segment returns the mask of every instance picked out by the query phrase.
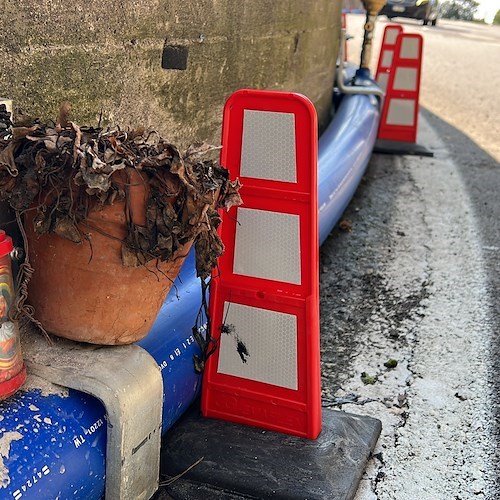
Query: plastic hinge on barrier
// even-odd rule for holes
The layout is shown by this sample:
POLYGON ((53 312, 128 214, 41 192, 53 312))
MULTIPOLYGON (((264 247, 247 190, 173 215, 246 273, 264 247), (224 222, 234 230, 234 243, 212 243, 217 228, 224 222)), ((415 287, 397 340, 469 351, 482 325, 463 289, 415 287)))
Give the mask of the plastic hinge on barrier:
POLYGON ((417 136, 419 105, 419 97, 423 44, 423 39, 421 35, 400 33, 397 38, 393 63, 390 73, 383 107, 378 136, 379 139, 415 143, 417 136))
POLYGON ((308 99, 296 93, 242 90, 233 94, 226 103, 224 113, 221 163, 230 170, 232 177, 239 177, 243 186, 240 191, 244 204, 223 215, 222 236, 226 249, 219 263, 220 277, 213 280, 210 298, 212 333, 219 343, 217 351, 208 361, 204 375, 202 394, 203 415, 313 439, 317 437, 321 429, 320 355, 319 346, 319 261, 317 187, 317 121, 315 109, 308 99))
POLYGON ((375 79, 382 89, 386 92, 390 72, 394 57, 398 35, 403 32, 403 28, 399 25, 387 25, 384 30, 383 38, 380 51, 376 73, 375 79))

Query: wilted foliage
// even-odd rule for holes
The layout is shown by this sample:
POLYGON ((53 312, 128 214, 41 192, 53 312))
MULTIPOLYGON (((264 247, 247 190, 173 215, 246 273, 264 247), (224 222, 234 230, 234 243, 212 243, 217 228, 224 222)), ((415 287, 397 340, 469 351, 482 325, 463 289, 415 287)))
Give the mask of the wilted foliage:
POLYGON ((474 16, 478 9, 480 4, 475 0, 446 0, 440 4, 440 10, 442 18, 463 20, 472 21, 474 18, 474 16))
POLYGON ((224 248, 216 230, 221 221, 216 208, 240 204, 239 182, 229 182, 228 171, 213 160, 203 159, 212 148, 204 144, 194 144, 184 154, 153 131, 147 131, 141 128, 125 131, 118 128, 105 129, 80 126, 68 119, 69 105, 63 104, 57 123, 48 124, 32 119, 22 119, 10 129, 5 109, 0 109, 0 199, 7 200, 12 208, 26 217, 32 217, 37 233, 55 233, 76 243, 82 243, 85 223, 89 214, 119 201, 124 201, 127 226, 127 234, 122 243, 123 265, 137 266, 154 259, 168 262, 185 243, 194 240, 197 251, 197 274, 204 279, 209 276, 224 248), (144 183, 146 197, 145 224, 134 222, 130 197, 130 188, 138 183, 144 183))

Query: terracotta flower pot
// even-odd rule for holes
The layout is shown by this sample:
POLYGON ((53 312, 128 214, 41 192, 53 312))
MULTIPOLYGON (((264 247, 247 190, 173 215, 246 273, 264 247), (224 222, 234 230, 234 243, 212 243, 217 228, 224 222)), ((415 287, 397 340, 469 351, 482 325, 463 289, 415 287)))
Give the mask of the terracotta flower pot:
MULTIPOLYGON (((79 225, 82 234, 90 234, 90 241, 85 239, 80 245, 53 234, 38 235, 34 230, 32 217, 27 217, 25 223, 30 261, 35 271, 29 284, 29 303, 35 307, 35 315, 47 331, 62 337, 84 342, 113 345, 133 343, 143 338, 148 332, 178 273, 190 246, 186 244, 178 253, 178 257, 171 263, 157 263, 155 259, 145 266, 125 267, 122 262, 122 241, 126 235, 125 202, 117 202, 101 210, 91 213, 86 222, 79 225)), ((145 207, 146 189, 143 182, 137 182, 130 190, 130 201, 135 224, 145 225, 145 207)))

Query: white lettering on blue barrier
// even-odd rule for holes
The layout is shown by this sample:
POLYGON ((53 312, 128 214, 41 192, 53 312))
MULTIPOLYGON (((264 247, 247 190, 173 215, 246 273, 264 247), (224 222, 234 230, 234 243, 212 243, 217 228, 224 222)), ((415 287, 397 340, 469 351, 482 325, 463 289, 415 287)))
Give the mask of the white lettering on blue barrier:
POLYGON ((82 444, 86 442, 85 438, 80 434, 80 435, 73 438, 73 443, 75 447, 75 448, 79 448, 82 444))
POLYGON ((85 436, 89 436, 96 432, 100 427, 104 425, 105 416, 98 419, 88 428, 83 428, 83 436, 81 433, 73 438, 73 443, 75 448, 79 448, 82 444, 86 442, 85 436))
MULTIPOLYGON (((184 353, 187 350, 189 346, 193 345, 196 341, 193 335, 191 335, 182 341, 179 346, 174 348, 172 352, 168 355, 167 359, 163 360, 159 364, 160 371, 162 371, 169 366, 169 362, 172 363, 184 353)), ((197 330, 201 333, 205 332, 208 324, 204 324, 197 330)))
POLYGON ((99 418, 98 420, 87 429, 84 429, 84 434, 87 435, 92 435, 96 430, 100 428, 103 424, 104 423, 102 418, 99 418))
POLYGON ((31 478, 26 481, 20 488, 14 491, 12 495, 14 500, 18 500, 23 497, 23 496, 28 490, 30 488, 37 484, 39 480, 46 476, 51 472, 49 467, 45 464, 41 469, 41 471, 36 471, 32 474, 31 478))

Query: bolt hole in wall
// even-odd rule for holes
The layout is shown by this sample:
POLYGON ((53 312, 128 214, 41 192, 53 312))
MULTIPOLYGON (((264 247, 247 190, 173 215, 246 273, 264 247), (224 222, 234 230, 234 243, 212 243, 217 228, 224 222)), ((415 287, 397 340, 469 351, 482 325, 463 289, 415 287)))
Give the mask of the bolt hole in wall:
POLYGON ((188 47, 180 45, 174 45, 168 44, 168 40, 166 40, 163 48, 161 66, 164 69, 186 70, 187 68, 189 49, 188 47))

